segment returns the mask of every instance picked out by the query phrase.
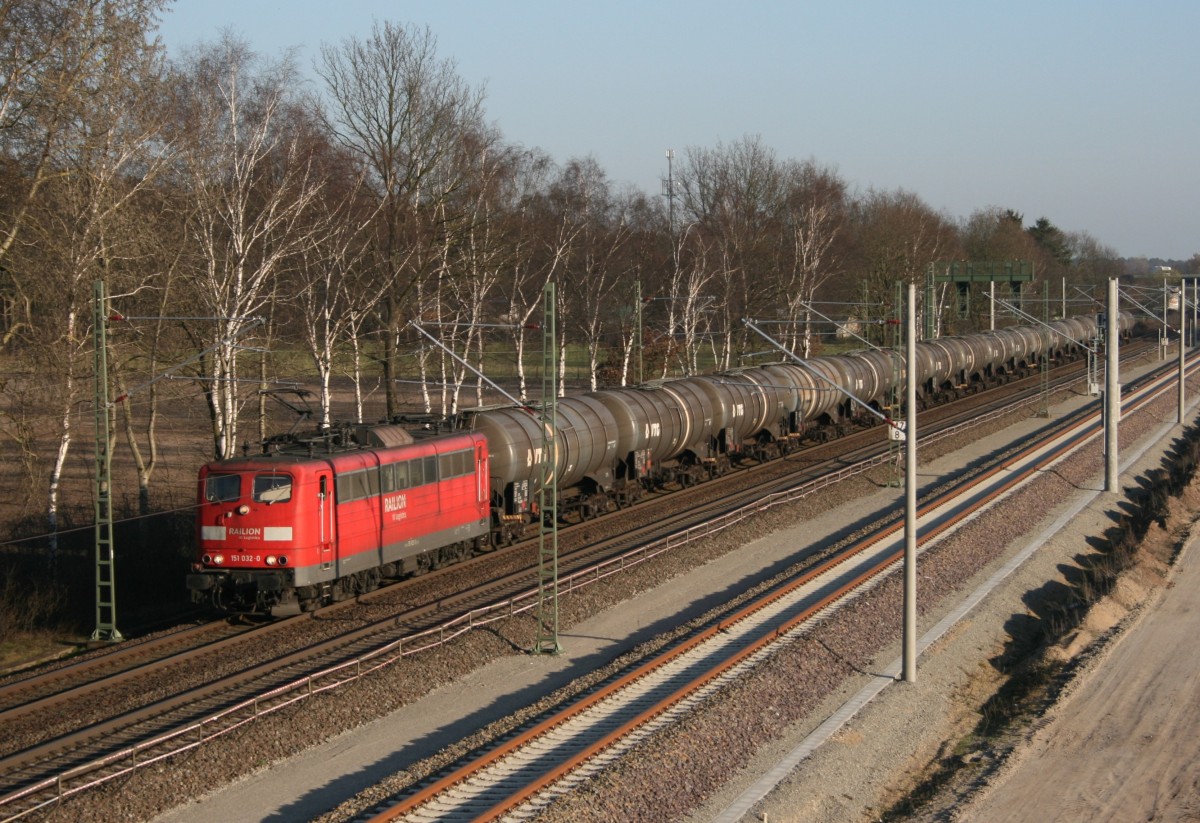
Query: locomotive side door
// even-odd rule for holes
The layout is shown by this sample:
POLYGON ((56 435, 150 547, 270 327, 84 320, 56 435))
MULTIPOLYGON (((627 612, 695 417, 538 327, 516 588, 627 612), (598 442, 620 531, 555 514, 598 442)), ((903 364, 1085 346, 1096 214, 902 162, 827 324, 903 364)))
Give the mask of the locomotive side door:
POLYGON ((327 470, 318 474, 317 508, 318 528, 318 552, 320 568, 327 569, 332 568, 334 560, 334 544, 335 540, 334 523, 334 510, 335 502, 333 494, 333 481, 332 476, 327 470))

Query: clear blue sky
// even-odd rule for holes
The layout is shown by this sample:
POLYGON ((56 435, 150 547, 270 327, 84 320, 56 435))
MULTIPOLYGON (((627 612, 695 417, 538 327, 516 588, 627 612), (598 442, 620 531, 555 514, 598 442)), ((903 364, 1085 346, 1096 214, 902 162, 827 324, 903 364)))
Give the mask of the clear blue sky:
POLYGON ((487 116, 510 142, 543 148, 557 160, 593 155, 614 181, 657 193, 666 170, 665 148, 714 147, 756 134, 782 158, 812 159, 836 169, 854 188, 907 189, 956 219, 990 206, 1015 209, 1030 223, 1043 215, 1065 231, 1086 231, 1122 255, 1187 259, 1200 250, 1200 7, 1196 0, 959 2, 790 0, 733 3, 710 0, 507 0, 334 0, 177 0, 159 31, 171 55, 230 28, 267 56, 297 46, 300 65, 309 71, 322 43, 367 36, 374 19, 428 26, 437 38, 439 57, 454 59, 465 82, 485 86, 487 116))

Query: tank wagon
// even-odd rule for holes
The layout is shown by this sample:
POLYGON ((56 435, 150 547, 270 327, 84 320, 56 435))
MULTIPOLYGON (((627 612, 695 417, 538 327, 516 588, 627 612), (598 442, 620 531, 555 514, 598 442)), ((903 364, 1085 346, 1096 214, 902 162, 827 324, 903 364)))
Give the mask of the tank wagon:
MULTIPOLYGON (((553 434, 554 451, 547 463, 558 490, 559 517, 585 520, 634 503, 646 492, 671 485, 686 486, 723 474, 742 462, 768 460, 795 450, 804 439, 823 440, 878 420, 861 407, 878 407, 905 378, 904 364, 892 353, 872 350, 674 380, 633 388, 610 389, 560 398, 553 422, 523 407, 476 409, 458 416, 454 433, 417 437, 394 425, 350 427, 266 441, 261 454, 207 464, 200 470, 196 560, 186 582, 195 599, 235 610, 282 612, 309 608, 374 588, 382 578, 423 572, 520 539, 538 518, 545 434, 553 434)), ((919 342, 915 362, 922 407, 1024 374, 1044 362, 1074 355, 1098 333, 1094 316, 1058 320, 1045 327, 1019 327, 919 342)), ((1132 330, 1133 316, 1122 312, 1119 325, 1124 334, 1132 330)))

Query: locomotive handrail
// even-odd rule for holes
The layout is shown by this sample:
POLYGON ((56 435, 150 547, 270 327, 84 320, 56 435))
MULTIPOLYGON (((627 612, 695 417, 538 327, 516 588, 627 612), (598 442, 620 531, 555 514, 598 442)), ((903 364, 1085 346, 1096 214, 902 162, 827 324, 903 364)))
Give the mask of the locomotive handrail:
MULTIPOLYGON (((32 795, 57 787, 54 796, 5 820, 14 820, 138 769, 191 750, 283 708, 354 681, 412 655, 445 644, 470 631, 536 608, 539 592, 535 586, 502 601, 472 609, 435 626, 395 640, 352 659, 274 687, 182 727, 119 750, 0 798, 0 808, 32 795), (64 785, 70 779, 107 768, 127 760, 124 766, 73 787, 64 785), (178 745, 145 757, 145 753, 174 744, 178 745)), ((561 577, 559 587, 568 592, 599 581, 698 539, 721 531, 758 512, 802 498, 889 461, 892 457, 884 452, 785 490, 769 493, 758 500, 730 511, 699 527, 692 527, 639 546, 607 560, 561 577)), ((922 445, 933 443, 981 423, 1010 413, 1014 409, 1040 401, 1032 397, 1003 409, 991 411, 922 438, 922 445)))

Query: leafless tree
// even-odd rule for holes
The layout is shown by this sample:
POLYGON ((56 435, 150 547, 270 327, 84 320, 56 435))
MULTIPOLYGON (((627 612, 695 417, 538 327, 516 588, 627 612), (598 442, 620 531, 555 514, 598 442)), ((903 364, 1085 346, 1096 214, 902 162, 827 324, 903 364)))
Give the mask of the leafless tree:
POLYGON ((293 95, 298 80, 290 59, 273 63, 261 60, 242 42, 227 34, 220 42, 195 50, 176 76, 174 138, 179 149, 178 184, 185 189, 193 206, 187 220, 187 243, 194 249, 199 265, 193 295, 196 304, 212 321, 195 325, 195 338, 208 352, 202 377, 212 422, 215 453, 219 458, 232 456, 237 448, 241 401, 239 391, 239 351, 248 341, 245 337, 265 310, 273 289, 273 281, 296 256, 314 242, 305 215, 321 191, 321 182, 315 178, 303 131, 294 127, 293 119, 304 115, 293 95))
POLYGON ((117 78, 103 76, 103 71, 118 72, 124 68, 117 54, 131 48, 146 49, 146 33, 153 27, 166 0, 6 0, 0 6, 0 154, 6 162, 4 212, 0 227, 0 264, 9 253, 42 186, 56 170, 53 158, 65 142, 73 142, 80 101, 117 78))
POLYGON ((354 176, 335 194, 332 190, 312 203, 309 229, 312 241, 299 252, 295 265, 299 288, 295 301, 300 314, 301 335, 315 366, 319 388, 319 423, 325 427, 331 425, 332 381, 339 350, 347 345, 352 352, 350 374, 354 386, 356 422, 362 422, 363 406, 360 333, 364 322, 383 296, 374 287, 365 262, 369 250, 365 237, 375 216, 375 204, 365 203, 361 176, 354 176))
POLYGON ((528 151, 522 153, 514 178, 513 207, 507 222, 507 233, 511 259, 508 276, 499 284, 506 306, 501 318, 511 331, 518 385, 517 396, 522 400, 528 399, 528 377, 524 363, 529 331, 541 326, 534 313, 541 307, 545 286, 553 279, 557 283, 564 274, 581 227, 571 214, 555 207, 551 194, 554 166, 544 152, 528 151))
MULTIPOLYGON (((438 280, 443 296, 437 301, 440 305, 453 308, 447 328, 455 332, 446 339, 459 349, 458 354, 465 361, 473 361, 477 372, 485 371, 486 328, 502 324, 494 308, 503 282, 513 260, 509 244, 512 209, 518 208, 519 186, 517 178, 525 164, 524 149, 503 144, 494 132, 474 136, 464 144, 463 160, 470 167, 458 197, 462 204, 462 229, 438 280)), ((442 411, 452 414, 458 410, 460 392, 468 378, 467 369, 458 362, 442 358, 442 411)), ((485 401, 483 380, 474 378, 475 402, 480 405, 485 401)))
POLYGON ((771 244, 779 229, 779 222, 786 195, 784 169, 774 153, 755 136, 727 145, 719 144, 715 149, 689 148, 679 178, 685 221, 692 223, 690 236, 695 244, 690 266, 704 265, 703 279, 715 290, 704 309, 716 316, 714 351, 717 368, 729 368, 733 363, 741 317, 753 315, 769 303, 770 279, 764 276, 769 264, 771 244))
MULTIPOLYGON (((647 365, 647 350, 646 319, 654 316, 652 293, 666 290, 660 285, 668 281, 675 268, 670 249, 669 216, 666 209, 642 193, 630 192, 620 200, 621 227, 628 236, 617 249, 613 263, 616 267, 616 298, 611 302, 620 350, 609 358, 605 382, 622 386, 645 380, 647 365), (641 294, 641 304, 634 303, 637 294, 641 294), (642 346, 641 351, 635 347, 640 338, 642 346), (640 322, 642 326, 640 335, 636 325, 640 322)), ((656 352, 659 348, 651 345, 650 352, 656 352)))
MULTIPOLYGON (((598 389, 602 350, 606 335, 617 316, 613 303, 626 301, 629 295, 617 295, 616 290, 621 281, 622 249, 632 236, 627 214, 628 199, 615 196, 608 178, 593 158, 570 160, 553 187, 553 200, 563 212, 565 222, 579 226, 578 235, 568 259, 561 294, 564 320, 574 319, 571 330, 578 335, 587 352, 589 385, 592 390, 598 389)), ((565 375, 567 322, 560 323, 560 384, 565 375)))
POLYGON ((323 45, 318 71, 327 86, 329 102, 326 118, 329 128, 346 147, 360 156, 370 175, 368 182, 380 205, 374 238, 376 287, 382 294, 383 356, 388 415, 398 412, 395 381, 398 376, 397 347, 407 302, 422 280, 432 274, 444 259, 445 235, 459 216, 449 211, 448 197, 461 185, 460 165, 453 162, 465 133, 481 131, 483 92, 467 85, 458 75, 454 61, 437 57, 436 40, 430 30, 386 22, 376 23, 367 39, 349 38, 338 45, 323 45))
POLYGON ((779 279, 779 303, 786 308, 787 334, 783 335, 790 348, 806 357, 814 355, 813 315, 805 306, 815 302, 818 291, 838 270, 835 242, 845 220, 846 200, 846 184, 834 171, 810 161, 799 164, 789 164, 785 174, 786 192, 781 218, 780 256, 776 269, 779 279))
POLYGON ((53 436, 57 444, 48 477, 47 517, 51 532, 58 528, 61 482, 75 435, 75 416, 84 408, 91 410, 92 336, 93 281, 101 278, 119 287, 135 288, 142 272, 137 265, 142 237, 126 221, 132 203, 161 170, 163 153, 158 124, 149 106, 157 88, 161 64, 156 47, 146 39, 157 3, 92 3, 63 7, 72 36, 55 39, 38 79, 45 83, 45 100, 30 104, 23 112, 11 96, 6 103, 11 120, 3 134, 8 150, 32 135, 37 157, 24 164, 21 190, 2 247, 4 260, 24 294, 39 306, 39 321, 30 328, 31 355, 43 361, 42 383, 55 421, 53 436))
POLYGON ((1074 275, 1069 283, 1086 291, 1091 287, 1105 284, 1108 279, 1119 276, 1123 271, 1121 258, 1115 249, 1102 243, 1088 232, 1071 232, 1066 235, 1072 254, 1074 275))
POLYGON ((931 208, 915 194, 904 190, 884 191, 871 189, 854 203, 852 220, 856 257, 848 270, 857 275, 859 284, 866 291, 865 301, 877 306, 875 318, 890 317, 897 309, 897 285, 911 283, 923 284, 929 265, 939 259, 956 246, 957 234, 951 221, 931 208))

